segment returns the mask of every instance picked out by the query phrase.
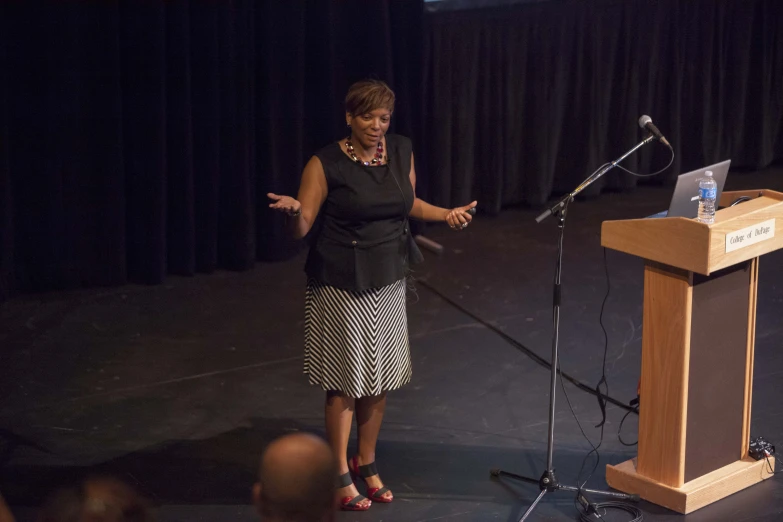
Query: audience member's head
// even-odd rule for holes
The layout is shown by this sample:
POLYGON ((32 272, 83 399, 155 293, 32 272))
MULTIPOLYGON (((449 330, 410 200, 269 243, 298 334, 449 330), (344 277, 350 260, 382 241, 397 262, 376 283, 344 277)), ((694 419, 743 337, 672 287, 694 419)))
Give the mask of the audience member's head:
POLYGON ((150 522, 154 520, 149 504, 132 488, 120 480, 109 477, 95 477, 86 479, 81 485, 75 487, 63 488, 55 492, 45 503, 38 518, 38 522, 150 522))
POLYGON ((265 451, 261 460, 258 480, 253 489, 253 497, 256 508, 265 522, 326 522, 334 520, 336 507, 335 489, 337 473, 336 463, 329 447, 323 440, 313 435, 299 433, 282 437, 272 442, 265 451))

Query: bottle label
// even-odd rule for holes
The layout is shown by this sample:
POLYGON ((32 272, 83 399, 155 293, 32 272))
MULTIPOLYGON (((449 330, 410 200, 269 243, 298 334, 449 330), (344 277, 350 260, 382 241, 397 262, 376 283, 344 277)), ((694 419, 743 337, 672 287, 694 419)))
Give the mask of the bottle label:
POLYGON ((712 187, 713 188, 701 188, 699 189, 700 193, 700 199, 716 199, 716 188, 712 187))

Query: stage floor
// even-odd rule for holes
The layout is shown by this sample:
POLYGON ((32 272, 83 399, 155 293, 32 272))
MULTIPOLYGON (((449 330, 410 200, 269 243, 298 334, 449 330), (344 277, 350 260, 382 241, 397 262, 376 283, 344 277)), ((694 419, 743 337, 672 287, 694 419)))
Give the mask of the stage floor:
MULTIPOLYGON (((32 520, 34 508, 51 487, 95 469, 117 472, 159 505, 159 521, 256 521, 249 499, 258 458, 268 440, 296 429, 322 434, 323 392, 309 385, 302 373, 304 257, 285 263, 259 264, 254 271, 169 278, 162 286, 135 286, 22 296, 0 305, 0 428, 21 438, 18 446, 0 443, 9 453, 0 472, 0 488, 21 521, 32 520)), ((493 467, 539 478, 546 465, 549 371, 525 351, 550 359, 552 286, 557 230, 555 220, 535 224, 536 209, 511 209, 494 218, 480 215, 475 224, 462 232, 430 226, 425 233, 446 248, 442 256, 426 253, 426 262, 416 268, 408 307, 414 374, 411 384, 391 394, 377 454, 381 475, 397 497, 391 505, 376 504, 366 513, 340 513, 338 521, 516 521, 538 493, 537 486, 489 479, 493 467)), ((667 207, 672 187, 643 186, 631 193, 608 193, 572 205, 566 230, 560 347, 562 370, 593 387, 600 380, 604 341, 598 318, 607 285, 599 232, 601 221, 650 215, 667 207)), ((760 259, 752 432, 783 448, 783 251, 760 259)), ((635 397, 639 375, 642 320, 642 261, 610 250, 607 255, 611 292, 603 316, 609 339, 606 369, 610 395, 625 403, 635 397)), ((646 502, 639 503, 646 521, 719 522, 783 520, 783 483, 778 476, 685 517, 646 502)), ((572 485, 589 447, 576 423, 561 387, 557 389, 554 464, 561 482, 572 485)), ((621 445, 616 434, 625 410, 609 404, 599 466, 587 486, 606 489, 604 466, 633 458, 636 449, 621 445)), ((596 398, 566 382, 567 397, 590 439, 597 444, 601 415, 596 398)), ((547 494, 532 521, 575 521, 578 517, 572 493, 547 494)), ((726 189, 763 188, 783 190, 783 168, 753 173, 732 173, 726 189)), ((635 441, 638 417, 630 414, 623 427, 623 440, 635 441)), ((629 520, 625 514, 605 520, 629 520)))

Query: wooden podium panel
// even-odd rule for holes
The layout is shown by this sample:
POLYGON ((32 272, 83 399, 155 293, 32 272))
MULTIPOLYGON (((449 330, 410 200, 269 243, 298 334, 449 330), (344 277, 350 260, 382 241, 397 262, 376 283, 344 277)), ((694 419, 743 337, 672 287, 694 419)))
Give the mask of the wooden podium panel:
POLYGON ((692 274, 686 271, 649 261, 645 266, 644 283, 644 300, 638 452, 639 473, 663 484, 676 487, 682 485, 684 480, 689 354, 689 341, 691 333, 691 316, 692 274))
POLYGON ((712 226, 684 218, 660 218, 606 222, 602 225, 602 245, 645 258, 643 325, 638 458, 607 468, 608 485, 685 514, 772 476, 767 462, 748 459, 759 255, 783 248, 783 193, 756 190, 737 193, 725 193, 720 204, 727 205, 742 195, 754 199, 719 211, 712 226))

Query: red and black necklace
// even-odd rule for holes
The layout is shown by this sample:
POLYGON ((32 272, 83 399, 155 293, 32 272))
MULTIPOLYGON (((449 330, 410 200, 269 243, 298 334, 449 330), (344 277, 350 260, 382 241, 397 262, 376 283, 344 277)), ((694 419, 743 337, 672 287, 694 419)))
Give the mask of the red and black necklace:
POLYGON ((353 161, 354 161, 365 166, 374 166, 379 165, 383 163, 383 154, 384 150, 382 142, 383 141, 379 141, 375 154, 371 161, 364 161, 355 154, 354 146, 349 135, 346 139, 345 145, 348 153, 353 161))

